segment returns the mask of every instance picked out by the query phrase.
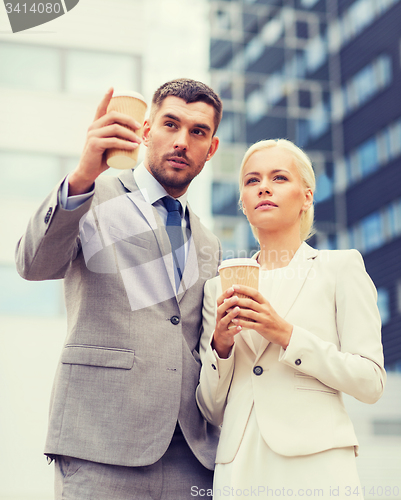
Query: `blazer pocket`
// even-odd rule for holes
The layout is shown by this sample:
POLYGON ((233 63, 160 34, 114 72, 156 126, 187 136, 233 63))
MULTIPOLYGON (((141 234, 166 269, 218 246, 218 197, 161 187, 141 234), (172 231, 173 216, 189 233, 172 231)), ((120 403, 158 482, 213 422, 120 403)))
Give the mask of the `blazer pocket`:
POLYGON ((141 247, 145 249, 149 249, 150 245, 150 241, 146 239, 140 237, 136 235, 131 235, 128 233, 112 226, 109 226, 109 234, 111 238, 116 243, 119 241, 124 241, 137 246, 141 247))
POLYGON ((61 358, 61 362, 64 364, 68 364, 92 366, 100 367, 115 368, 129 370, 133 368, 135 354, 134 351, 130 350, 87 345, 67 344, 64 349, 61 358))
POLYGON ((296 379, 296 389, 303 391, 311 391, 324 393, 334 395, 338 394, 338 391, 325 385, 317 379, 311 376, 305 374, 301 372, 295 372, 294 375, 296 379))

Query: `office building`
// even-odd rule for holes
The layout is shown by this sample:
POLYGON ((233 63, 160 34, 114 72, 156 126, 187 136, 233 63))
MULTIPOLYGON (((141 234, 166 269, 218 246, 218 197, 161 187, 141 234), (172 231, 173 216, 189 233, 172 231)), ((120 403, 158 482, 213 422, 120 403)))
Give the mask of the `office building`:
POLYGON ((256 243, 243 216, 238 211, 237 173, 245 147, 261 139, 282 137, 290 139, 307 152, 313 161, 317 179, 315 209, 317 234, 309 241, 319 248, 357 248, 363 255, 367 269, 378 290, 378 300, 383 322, 383 340, 387 369, 399 369, 401 361, 401 104, 400 94, 401 72, 401 2, 397 0, 211 0, 211 29, 210 60, 212 85, 223 97, 224 114, 219 134, 223 141, 220 154, 215 161, 212 202, 216 233, 221 237, 227 257, 256 249, 256 243))

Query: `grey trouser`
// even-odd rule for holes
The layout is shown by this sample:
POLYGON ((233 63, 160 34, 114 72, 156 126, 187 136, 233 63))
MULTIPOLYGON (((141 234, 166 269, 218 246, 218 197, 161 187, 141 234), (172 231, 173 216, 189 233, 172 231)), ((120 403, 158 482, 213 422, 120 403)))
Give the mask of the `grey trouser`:
POLYGON ((181 433, 176 433, 168 449, 163 457, 152 465, 136 467, 127 467, 102 464, 64 456, 57 456, 55 460, 55 500, 189 500, 199 495, 211 498, 213 472, 203 467, 191 451, 181 433))

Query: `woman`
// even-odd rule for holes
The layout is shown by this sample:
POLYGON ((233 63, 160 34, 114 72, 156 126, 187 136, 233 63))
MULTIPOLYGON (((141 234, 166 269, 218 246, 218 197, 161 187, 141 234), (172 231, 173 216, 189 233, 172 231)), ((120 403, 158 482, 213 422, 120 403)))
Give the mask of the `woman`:
POLYGON ((235 285, 222 294, 219 276, 205 285, 203 332, 201 343, 202 370, 197 395, 198 404, 206 419, 214 425, 223 425, 216 459, 214 498, 236 498, 240 496, 316 496, 320 498, 363 498, 355 464, 358 445, 352 424, 343 405, 342 391, 366 403, 375 403, 382 394, 386 377, 383 365, 380 319, 376 304, 376 290, 365 270, 361 255, 356 250, 334 251, 313 249, 304 242, 310 236, 313 223, 313 197, 315 178, 309 158, 288 140, 267 140, 255 144, 245 153, 240 172, 240 197, 243 210, 260 244, 260 251, 254 256, 260 264, 259 292, 244 286, 235 285), (250 298, 236 298, 235 292, 243 293, 250 298))

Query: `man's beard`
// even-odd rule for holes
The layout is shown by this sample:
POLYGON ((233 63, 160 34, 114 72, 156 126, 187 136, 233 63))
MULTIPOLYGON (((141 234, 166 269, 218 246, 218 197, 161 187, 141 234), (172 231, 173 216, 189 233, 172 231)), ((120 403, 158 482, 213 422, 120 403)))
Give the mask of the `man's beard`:
POLYGON ((202 170, 207 158, 206 154, 204 161, 199 164, 194 168, 192 163, 183 151, 174 151, 164 155, 159 159, 154 156, 151 152, 152 148, 150 144, 147 156, 149 168, 151 172, 158 182, 164 187, 172 188, 178 190, 185 190, 191 182, 202 170), (181 170, 177 172, 176 176, 174 171, 166 171, 163 165, 170 157, 178 157, 183 159, 188 165, 188 166, 184 176, 181 170))

